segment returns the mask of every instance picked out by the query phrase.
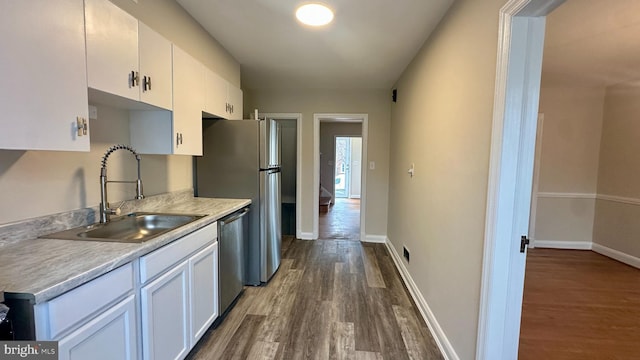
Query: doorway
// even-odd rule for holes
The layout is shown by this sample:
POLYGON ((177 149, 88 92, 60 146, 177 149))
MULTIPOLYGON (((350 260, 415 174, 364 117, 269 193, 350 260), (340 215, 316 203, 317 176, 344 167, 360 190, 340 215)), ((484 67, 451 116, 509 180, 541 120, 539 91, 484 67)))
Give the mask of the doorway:
POLYGON ((565 0, 510 0, 500 10, 498 34, 498 50, 488 190, 483 264, 476 355, 476 359, 517 359, 521 316, 526 256, 526 246, 531 198, 533 165, 544 37, 545 16, 562 4, 565 0))
POLYGON ((361 176, 362 168, 361 164, 362 148, 362 138, 354 136, 349 137, 345 136, 336 136, 334 144, 334 179, 335 177, 334 186, 336 199, 340 198, 355 199, 359 199, 361 195, 361 176))
MULTIPOLYGON (((364 241, 366 237, 365 233, 366 205, 366 172, 360 164, 367 163, 367 146, 368 114, 314 114, 314 208, 313 239, 320 239, 320 210, 321 198, 326 202, 328 198, 336 219, 336 224, 340 223, 340 219, 347 219, 346 215, 339 216, 339 208, 346 212, 351 220, 347 222, 342 221, 343 225, 347 223, 350 224, 348 229, 338 227, 332 234, 333 238, 344 236, 354 240, 364 241), (360 198, 356 194, 357 188, 352 190, 348 187, 346 192, 352 191, 352 198, 338 198, 335 194, 336 177, 335 172, 335 156, 336 146, 335 142, 338 137, 360 137, 361 150, 359 166, 360 186, 360 198), (340 199, 340 207, 336 207, 340 199)), ((358 182, 357 176, 351 167, 350 183, 358 182)), ((322 221, 329 221, 325 217, 322 221)))

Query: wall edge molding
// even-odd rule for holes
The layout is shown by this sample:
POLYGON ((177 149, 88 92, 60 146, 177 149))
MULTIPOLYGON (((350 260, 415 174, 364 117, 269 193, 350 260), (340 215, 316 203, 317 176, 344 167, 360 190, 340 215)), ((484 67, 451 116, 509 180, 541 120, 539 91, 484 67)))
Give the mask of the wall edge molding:
POLYGON ((580 250, 591 250, 594 244, 590 241, 570 241, 548 240, 534 240, 533 242, 534 248, 544 248, 557 249, 580 250))
POLYGON ((618 250, 613 249, 593 242, 593 251, 603 255, 621 262, 630 266, 640 269, 640 258, 624 253, 618 250))
POLYGON ((429 329, 439 349, 445 360, 460 360, 454 349, 430 308, 428 304, 422 295, 414 281, 388 237, 385 237, 385 245, 391 256, 395 265, 399 272, 410 294, 429 329))
POLYGON ((385 244, 387 242, 387 238, 386 235, 382 235, 366 234, 362 241, 364 242, 375 243, 381 243, 385 244))
POLYGON ((640 199, 636 198, 618 196, 605 194, 598 194, 597 197, 598 200, 602 200, 621 203, 635 205, 640 205, 640 199))
POLYGON ((640 198, 626 197, 606 194, 592 193, 580 193, 558 192, 539 192, 535 194, 537 198, 560 198, 583 199, 595 199, 608 201, 627 204, 636 205, 640 205, 640 198))
POLYGON ((314 240, 313 232, 300 232, 298 238, 302 240, 314 240))
POLYGON ((579 193, 557 192, 538 192, 537 195, 538 198, 566 198, 589 199, 595 199, 599 196, 595 193, 579 193))

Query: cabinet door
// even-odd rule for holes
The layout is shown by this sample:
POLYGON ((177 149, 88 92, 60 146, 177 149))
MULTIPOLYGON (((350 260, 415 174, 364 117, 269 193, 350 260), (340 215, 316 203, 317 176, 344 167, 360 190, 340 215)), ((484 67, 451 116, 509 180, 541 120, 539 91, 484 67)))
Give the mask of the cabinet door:
MULTIPOLYGON (((138 20, 107 0, 85 0, 86 26, 86 50, 88 81, 89 87, 97 90, 135 100, 139 100, 139 89, 135 80, 139 68, 138 59, 138 20)), ((69 57, 65 53, 65 59, 69 57)))
POLYGON ((243 120, 243 94, 241 89, 229 84, 228 87, 228 93, 227 100, 230 106, 230 112, 227 119, 234 120, 243 120))
POLYGON ((174 154, 195 155, 202 155, 202 112, 204 109, 204 97, 205 69, 203 65, 177 46, 173 45, 173 136, 174 154))
POLYGON ((190 334, 188 310, 189 304, 188 261, 185 261, 141 289, 141 312, 142 348, 143 358, 148 360, 181 359, 185 357, 190 349, 190 334))
POLYGON ((75 129, 77 116, 88 120, 86 68, 84 44, 84 13, 82 0, 36 0, 24 1, 0 0, 0 70, 0 108, 2 112, 0 119, 0 149, 89 151, 89 136, 77 136, 75 129))
POLYGON ((139 56, 140 98, 141 101, 164 109, 172 110, 172 54, 170 41, 163 37, 143 23, 139 22, 138 27, 139 56))
POLYGON ((212 71, 205 68, 205 111, 209 114, 214 115, 217 117, 227 118, 228 114, 227 113, 228 106, 227 97, 227 81, 212 71))
POLYGON ((115 359, 130 360, 137 360, 136 335, 135 296, 131 295, 124 300, 104 312, 83 326, 59 340, 59 360, 111 360, 115 359))
POLYGON ((189 260, 191 275, 190 280, 191 298, 191 346, 193 347, 202 336, 217 317, 219 312, 218 307, 218 243, 215 242, 195 255, 189 260))

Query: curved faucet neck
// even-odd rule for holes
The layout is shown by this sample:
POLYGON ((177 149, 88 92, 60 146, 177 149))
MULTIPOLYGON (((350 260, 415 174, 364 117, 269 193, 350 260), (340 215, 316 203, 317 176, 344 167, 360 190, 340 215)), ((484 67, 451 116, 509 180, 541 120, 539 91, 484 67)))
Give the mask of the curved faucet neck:
POLYGON ((136 183, 136 194, 135 199, 144 199, 141 175, 140 156, 132 147, 118 143, 117 145, 111 146, 105 153, 101 160, 100 181, 101 192, 100 215, 100 222, 105 223, 109 221, 109 216, 118 213, 119 209, 111 209, 108 204, 107 197, 107 185, 110 181, 107 180, 107 161, 109 156, 114 152, 121 149, 130 151, 134 156, 137 162, 137 180, 133 181, 116 181, 123 183, 136 183))

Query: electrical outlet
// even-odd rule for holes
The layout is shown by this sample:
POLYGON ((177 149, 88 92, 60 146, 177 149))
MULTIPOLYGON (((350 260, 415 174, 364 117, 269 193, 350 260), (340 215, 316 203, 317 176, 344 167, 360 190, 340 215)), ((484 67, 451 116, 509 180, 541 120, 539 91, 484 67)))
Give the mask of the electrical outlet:
POLYGON ((408 249, 407 248, 403 246, 403 255, 404 257, 407 261, 408 263, 410 260, 410 254, 408 249))

